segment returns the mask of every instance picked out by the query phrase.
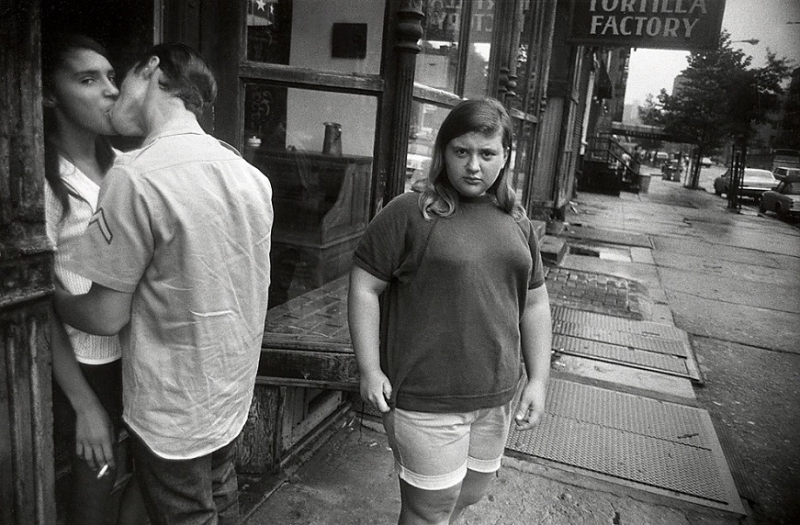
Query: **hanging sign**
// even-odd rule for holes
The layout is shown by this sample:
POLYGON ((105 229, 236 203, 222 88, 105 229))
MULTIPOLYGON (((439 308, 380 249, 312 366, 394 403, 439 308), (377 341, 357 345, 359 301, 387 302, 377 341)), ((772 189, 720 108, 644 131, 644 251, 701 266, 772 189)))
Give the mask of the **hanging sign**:
POLYGON ((712 49, 717 47, 726 0, 571 0, 570 42, 576 44, 640 48, 654 48, 684 50, 712 49))

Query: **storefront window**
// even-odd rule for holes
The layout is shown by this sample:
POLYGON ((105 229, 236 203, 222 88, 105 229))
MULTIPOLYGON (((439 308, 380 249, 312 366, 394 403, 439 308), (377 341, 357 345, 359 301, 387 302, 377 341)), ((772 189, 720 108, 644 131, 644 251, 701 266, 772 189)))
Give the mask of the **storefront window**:
POLYGON ((519 43, 516 54, 513 58, 516 62, 516 80, 517 86, 515 90, 516 96, 509 99, 509 108, 524 111, 530 111, 526 106, 527 98, 530 82, 536 80, 530 77, 535 74, 532 70, 532 66, 539 57, 537 55, 540 51, 537 49, 531 49, 530 41, 530 37, 534 32, 534 25, 537 21, 535 16, 537 11, 531 8, 530 1, 525 2, 523 23, 521 25, 521 32, 519 36, 519 43))
POLYGON ((245 157, 268 176, 273 187, 274 222, 271 255, 272 270, 269 302, 271 308, 344 277, 351 267, 352 252, 368 222, 374 141, 377 115, 377 98, 366 96, 289 88, 263 82, 245 82, 245 157))
POLYGON ((421 49, 416 62, 415 81, 426 86, 452 92, 456 92, 456 81, 459 56, 459 39, 463 7, 461 2, 446 2, 442 0, 430 0, 426 7, 426 16, 423 22, 424 33, 421 43, 421 49))
POLYGON ((527 178, 531 170, 532 165, 531 160, 531 152, 534 138, 535 126, 532 122, 521 120, 516 120, 515 139, 515 150, 512 154, 513 163, 511 168, 514 172, 513 186, 519 197, 522 198, 527 178))
POLYGON ((472 98, 485 96, 487 92, 489 76, 489 62, 491 49, 492 33, 494 29, 494 14, 495 2, 480 0, 473 0, 471 7, 471 15, 463 94, 464 98, 472 98))
POLYGON ((327 71, 372 75, 380 74, 380 68, 385 2, 376 0, 239 0, 247 3, 247 60, 327 71))
POLYGON ((412 108, 412 117, 409 138, 405 191, 412 191, 419 190, 424 181, 427 177, 433 154, 435 140, 442 122, 449 113, 450 109, 431 104, 414 101, 412 108))

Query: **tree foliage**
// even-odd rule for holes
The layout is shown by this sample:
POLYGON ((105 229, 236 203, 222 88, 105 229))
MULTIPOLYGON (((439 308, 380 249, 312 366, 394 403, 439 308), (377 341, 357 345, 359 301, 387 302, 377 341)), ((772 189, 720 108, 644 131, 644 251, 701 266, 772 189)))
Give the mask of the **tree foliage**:
MULTIPOLYGON (((639 108, 640 117, 663 127, 665 132, 681 142, 697 145, 696 155, 699 159, 706 152, 721 146, 729 140, 746 140, 753 128, 753 124, 766 121, 769 112, 778 108, 783 91, 781 84, 790 74, 788 60, 768 51, 766 67, 751 68, 752 57, 739 50, 732 48, 729 34, 723 31, 716 49, 692 52, 688 59, 688 67, 682 71, 678 89, 671 96, 662 89, 656 101, 649 97, 644 106, 639 108)), ((695 187, 697 177, 693 178, 695 187)))
MULTIPOLYGON (((643 124, 654 126, 661 125, 661 117, 663 110, 663 106, 652 94, 648 94, 643 105, 638 107, 638 114, 639 118, 643 124)), ((667 96, 666 90, 662 88, 661 93, 658 97, 667 96)))

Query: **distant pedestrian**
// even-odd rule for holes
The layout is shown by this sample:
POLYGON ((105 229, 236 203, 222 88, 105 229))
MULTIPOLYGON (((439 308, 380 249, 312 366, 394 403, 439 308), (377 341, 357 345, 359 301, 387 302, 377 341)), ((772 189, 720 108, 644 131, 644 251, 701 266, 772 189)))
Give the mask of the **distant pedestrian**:
POLYGON ((642 152, 639 145, 636 145, 632 153, 632 169, 636 175, 639 175, 641 166, 642 158, 642 152))
POLYGON ((273 218, 270 183, 232 149, 203 132, 197 119, 216 96, 216 81, 202 57, 183 44, 162 44, 150 50, 127 72, 111 116, 115 130, 124 135, 146 137, 141 148, 119 156, 102 185, 98 208, 84 237, 82 255, 75 259, 75 271, 94 282, 87 294, 74 296, 56 293, 56 306, 63 320, 85 331, 100 334, 122 333, 124 417, 132 436, 137 475, 152 524, 222 523, 232 525, 238 523, 238 491, 233 459, 235 441, 245 423, 252 398, 264 327, 270 275, 269 256, 273 218))
POLYGON ((543 414, 551 351, 551 318, 538 239, 510 184, 508 164, 512 142, 512 122, 503 106, 494 99, 465 100, 453 109, 442 124, 436 140, 427 186, 421 194, 407 193, 394 199, 375 217, 356 250, 351 274, 348 309, 351 335, 359 366, 361 396, 383 413, 383 421, 395 458, 401 486, 400 524, 451 524, 466 507, 479 501, 500 465, 512 416, 512 401, 522 378, 521 358, 528 373, 515 419, 519 429, 531 428, 543 414))

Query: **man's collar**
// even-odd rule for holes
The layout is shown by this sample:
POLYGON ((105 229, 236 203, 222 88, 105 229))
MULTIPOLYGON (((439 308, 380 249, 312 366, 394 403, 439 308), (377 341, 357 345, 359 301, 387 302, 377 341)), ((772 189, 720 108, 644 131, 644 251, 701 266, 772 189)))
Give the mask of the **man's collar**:
POLYGON ((186 134, 197 134, 204 135, 205 133, 199 123, 195 120, 180 120, 167 123, 157 131, 148 135, 143 143, 142 147, 149 145, 158 139, 163 137, 186 134))

